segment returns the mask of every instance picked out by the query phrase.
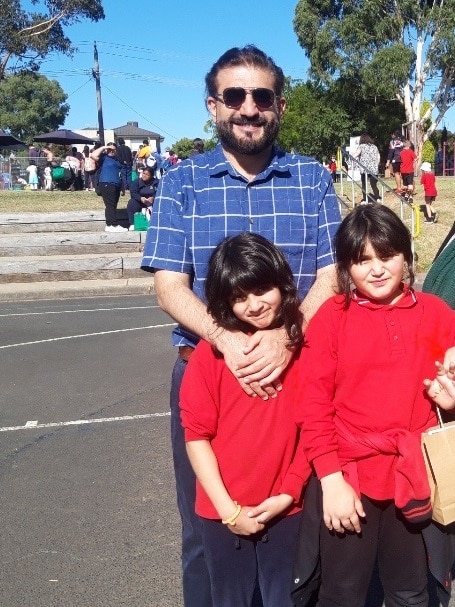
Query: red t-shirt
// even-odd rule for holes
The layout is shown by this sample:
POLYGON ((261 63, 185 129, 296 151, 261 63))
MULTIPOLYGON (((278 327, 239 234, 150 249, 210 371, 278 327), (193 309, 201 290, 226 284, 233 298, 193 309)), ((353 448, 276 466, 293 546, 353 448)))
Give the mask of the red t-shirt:
MULTIPOLYGON (((299 361, 298 420, 302 427, 302 445, 319 478, 341 470, 335 416, 353 434, 382 433, 399 429, 407 430, 419 438, 423 431, 437 424, 435 407, 424 388, 422 379, 435 377, 435 360, 442 360, 446 350, 455 344, 455 312, 444 302, 432 294, 416 293, 411 289, 394 305, 379 305, 364 298, 352 302, 347 310, 343 308, 343 298, 339 296, 331 298, 321 306, 310 322, 305 336, 307 345, 303 350, 299 361)), ((395 498, 395 470, 397 455, 377 453, 355 461, 360 492, 374 499, 382 500, 395 498)), ((417 441, 416 457, 423 457, 417 441)))
MULTIPOLYGON (((282 378, 283 390, 274 398, 267 401, 246 395, 236 379, 228 369, 222 356, 216 353, 206 341, 201 340, 195 349, 185 371, 180 394, 181 417, 186 441, 209 440, 216 457, 224 483, 232 499, 244 506, 255 506, 270 496, 285 493, 294 497, 295 505, 289 514, 297 513, 301 507, 302 490, 310 474, 309 465, 302 448, 298 449, 299 431, 294 416, 292 398, 297 379, 297 364, 292 361, 282 378)), ((202 487, 197 481, 196 492, 196 513, 205 518, 220 519, 218 514, 202 487)))
POLYGON ((423 172, 421 176, 420 182, 424 188, 424 192, 425 196, 432 197, 437 197, 437 191, 435 183, 435 175, 430 172, 423 172))
POLYGON ((405 174, 414 173, 414 162, 416 158, 415 152, 410 148, 403 148, 400 155, 401 159, 401 165, 400 172, 405 174))

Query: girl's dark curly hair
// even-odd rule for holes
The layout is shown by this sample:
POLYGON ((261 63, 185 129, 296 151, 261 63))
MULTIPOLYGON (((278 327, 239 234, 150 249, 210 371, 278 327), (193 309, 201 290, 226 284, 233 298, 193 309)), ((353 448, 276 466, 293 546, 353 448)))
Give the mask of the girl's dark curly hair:
POLYGON ((338 291, 345 296, 345 307, 349 307, 351 290, 351 284, 350 269, 353 264, 359 262, 363 254, 368 240, 378 256, 386 258, 402 253, 408 268, 408 282, 412 286, 414 279, 412 264, 413 258, 410 233, 397 214, 383 204, 371 204, 359 206, 347 215, 342 222, 335 237, 335 248, 337 263, 337 271, 338 291))
POLYGON ((205 294, 208 311, 220 327, 233 330, 251 331, 251 326, 238 319, 233 313, 232 304, 236 298, 248 293, 276 287, 280 290, 282 300, 279 312, 272 328, 284 326, 289 340, 289 347, 299 347, 303 341, 302 328, 302 314, 299 309, 300 303, 292 272, 282 252, 265 238, 257 234, 244 232, 224 240, 214 250, 209 261, 207 276, 205 283, 205 294))

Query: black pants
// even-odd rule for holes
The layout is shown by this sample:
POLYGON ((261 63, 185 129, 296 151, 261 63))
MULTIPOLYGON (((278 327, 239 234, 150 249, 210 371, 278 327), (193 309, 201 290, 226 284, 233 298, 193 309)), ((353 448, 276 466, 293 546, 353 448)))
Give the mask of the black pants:
POLYGON ((120 196, 120 186, 112 183, 108 183, 100 182, 99 185, 101 192, 102 197, 105 207, 105 218, 107 226, 114 226, 118 225, 117 216, 117 209, 118 203, 120 196))
POLYGON ((321 559, 321 585, 317 607, 364 607, 370 580, 377 559, 381 581, 384 589, 385 605, 389 607, 407 607, 411 606, 428 607, 427 578, 427 557, 420 526, 406 523, 392 501, 378 502, 362 496, 362 502, 366 515, 366 521, 362 522, 362 534, 349 533, 342 535, 330 532, 323 524, 320 537, 321 559))
POLYGON ((362 184, 363 196, 363 200, 372 202, 376 202, 379 198, 379 192, 377 184, 377 177, 371 174, 361 173, 362 184), (368 196, 367 191, 367 176, 373 195, 368 196))

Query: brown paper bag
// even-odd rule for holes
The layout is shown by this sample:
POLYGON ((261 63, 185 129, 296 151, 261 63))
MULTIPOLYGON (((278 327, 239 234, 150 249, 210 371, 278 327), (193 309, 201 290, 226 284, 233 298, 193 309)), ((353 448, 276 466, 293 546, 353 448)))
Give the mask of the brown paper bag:
POLYGON ((433 519, 443 525, 447 525, 455 521, 455 422, 450 422, 440 426, 430 428, 422 434, 422 447, 430 485, 433 510, 433 519))

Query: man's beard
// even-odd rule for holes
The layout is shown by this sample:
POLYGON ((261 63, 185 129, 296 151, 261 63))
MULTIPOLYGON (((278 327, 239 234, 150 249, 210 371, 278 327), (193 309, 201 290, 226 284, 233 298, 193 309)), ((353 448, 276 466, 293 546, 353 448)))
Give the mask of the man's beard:
POLYGON ((246 155, 255 155, 269 148, 275 141, 277 137, 280 125, 279 119, 275 117, 269 121, 262 118, 253 120, 241 119, 234 119, 216 122, 216 126, 220 142, 226 147, 235 152, 246 155), (234 134, 233 129, 234 125, 250 125, 263 127, 263 134, 259 139, 255 139, 246 134, 241 137, 234 134))

